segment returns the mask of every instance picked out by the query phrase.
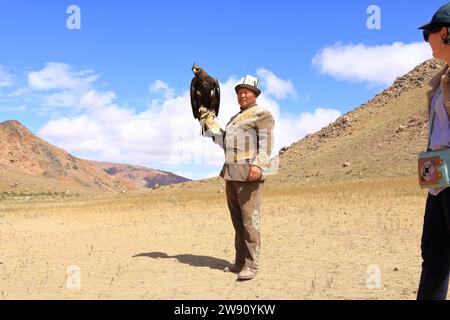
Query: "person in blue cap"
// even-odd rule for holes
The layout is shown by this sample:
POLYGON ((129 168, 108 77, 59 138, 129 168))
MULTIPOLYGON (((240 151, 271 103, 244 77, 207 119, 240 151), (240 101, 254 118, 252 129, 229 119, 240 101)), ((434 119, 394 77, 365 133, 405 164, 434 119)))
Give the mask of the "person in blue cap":
MULTIPOLYGON (((431 188, 429 193, 426 205, 421 246, 423 260, 421 277, 417 296, 417 300, 445 300, 447 296, 450 270, 450 188, 443 188, 437 189, 431 188)), ((450 72, 449 68, 450 58, 450 3, 447 3, 436 12, 430 22, 420 28, 423 32, 424 40, 430 44, 434 57, 443 60, 447 63, 444 69, 432 79, 430 83, 431 89, 428 93, 428 109, 430 117, 430 131, 428 151, 438 151, 450 148, 450 72)))

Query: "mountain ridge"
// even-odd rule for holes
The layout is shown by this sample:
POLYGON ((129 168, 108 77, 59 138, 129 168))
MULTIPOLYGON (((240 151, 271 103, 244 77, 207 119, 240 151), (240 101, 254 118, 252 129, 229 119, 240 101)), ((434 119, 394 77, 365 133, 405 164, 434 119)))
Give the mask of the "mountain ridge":
POLYGON ((428 121, 426 103, 426 93, 429 89, 428 81, 444 67, 444 62, 432 58, 419 65, 403 76, 397 78, 393 85, 384 90, 365 103, 342 116, 334 122, 315 133, 309 135, 288 147, 283 148, 279 153, 282 165, 280 172, 281 181, 299 182, 314 178, 337 180, 352 178, 357 179, 380 176, 404 176, 416 174, 416 156, 425 149, 428 131, 428 121), (307 163, 304 167, 295 166, 296 163, 307 163))
POLYGON ((153 187, 158 184, 162 185, 189 181, 188 179, 168 173, 142 167, 135 167, 131 165, 116 165, 116 167, 125 167, 129 170, 140 170, 140 176, 144 176, 145 186, 129 177, 109 174, 96 162, 75 157, 61 148, 52 145, 34 134, 20 122, 16 120, 9 120, 0 123, 0 192, 29 192, 33 193, 46 192, 72 192, 76 193, 105 192, 119 192, 132 191, 148 187, 153 187), (154 184, 152 178, 155 178, 154 184))

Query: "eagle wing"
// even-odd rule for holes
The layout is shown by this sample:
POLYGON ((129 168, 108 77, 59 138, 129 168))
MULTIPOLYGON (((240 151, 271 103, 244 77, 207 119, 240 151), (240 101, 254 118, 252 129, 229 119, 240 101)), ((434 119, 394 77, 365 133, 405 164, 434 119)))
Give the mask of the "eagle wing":
POLYGON ((220 101, 221 95, 219 81, 215 78, 214 77, 214 82, 212 94, 211 104, 210 109, 215 111, 215 115, 217 116, 219 115, 220 101))
POLYGON ((193 115, 195 119, 199 119, 200 118, 199 111, 200 106, 197 106, 196 95, 196 91, 197 91, 195 78, 193 78, 191 82, 190 91, 191 105, 193 113, 193 115))

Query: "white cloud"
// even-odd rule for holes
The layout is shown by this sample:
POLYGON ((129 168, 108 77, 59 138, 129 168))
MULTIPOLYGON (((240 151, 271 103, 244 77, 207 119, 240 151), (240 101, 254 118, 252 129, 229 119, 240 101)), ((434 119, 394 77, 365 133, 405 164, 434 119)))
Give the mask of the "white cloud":
POLYGON ((45 68, 39 71, 28 73, 28 81, 29 85, 32 89, 39 90, 63 89, 80 90, 87 87, 98 79, 98 76, 94 74, 92 70, 87 70, 75 71, 68 65, 64 63, 58 63, 52 62, 46 64, 45 68))
POLYGON ((295 96, 296 92, 293 83, 289 80, 284 80, 278 77, 272 72, 263 68, 257 69, 257 74, 261 79, 262 84, 265 88, 265 94, 270 95, 278 99, 283 99, 290 95, 295 96))
POLYGON ((295 142, 302 139, 307 135, 318 131, 333 122, 342 115, 339 111, 332 109, 319 108, 312 112, 304 112, 297 115, 284 113, 277 101, 267 96, 263 93, 258 100, 259 104, 264 107, 272 113, 275 119, 275 127, 274 131, 275 139, 275 144, 273 154, 274 155, 283 147, 288 146, 295 142))
POLYGON ((391 85, 397 77, 406 73, 425 60, 432 58, 432 51, 427 43, 421 42, 406 44, 400 42, 396 42, 390 45, 367 46, 363 44, 351 45, 344 45, 340 43, 325 48, 318 52, 313 59, 313 65, 319 68, 321 73, 329 75, 340 80, 348 80, 356 82, 367 82, 372 85, 391 85))
POLYGON ((44 99, 45 103, 45 106, 50 107, 72 107, 78 105, 80 100, 80 94, 69 90, 64 90, 64 91, 46 95, 42 96, 40 96, 44 99))
MULTIPOLYGON (((154 100, 151 107, 142 112, 119 106, 114 103, 116 96, 112 91, 104 92, 90 89, 80 97, 79 115, 49 121, 38 133, 43 138, 67 150, 77 156, 94 160, 128 163, 155 167, 178 166, 185 168, 182 175, 194 178, 217 176, 224 161, 223 151, 209 139, 201 137, 199 122, 192 117, 189 90, 180 95, 166 94, 164 101, 154 100)), ((284 114, 279 104, 274 98, 275 94, 269 90, 263 92, 257 102, 273 113, 276 122, 275 133, 276 143, 273 154, 274 156, 282 146, 286 146, 321 128, 339 117, 340 113, 334 110, 319 109, 312 113, 304 113, 296 116, 284 114)), ((239 80, 231 76, 226 82, 221 84, 221 108, 218 121, 224 128, 229 119, 239 111, 234 89, 239 80)), ((170 94, 170 86, 161 81, 156 81, 153 88, 170 94)), ((274 73, 265 70, 266 80, 274 73)), ((286 80, 279 79, 281 84, 286 80)), ((65 83, 71 83, 70 79, 65 83)))
POLYGON ((5 67, 4 67, 0 65, 0 87, 9 87, 13 85, 12 77, 8 72, 5 67))
POLYGON ((171 88, 170 88, 168 84, 163 81, 159 80, 156 80, 150 87, 150 91, 153 92, 162 92, 164 96, 165 99, 169 99, 173 98, 174 94, 174 90, 171 88))
POLYGON ((278 130, 289 133, 290 132, 295 132, 294 139, 291 138, 285 134, 278 132, 278 134, 281 138, 285 138, 279 142, 283 143, 284 142, 283 146, 288 146, 302 138, 307 135, 318 131, 325 127, 334 121, 342 115, 338 110, 318 108, 312 113, 306 112, 301 114, 297 116, 285 117, 281 117, 279 120, 278 130))
POLYGON ((57 137, 61 139, 66 140, 75 139, 80 141, 88 139, 92 137, 96 137, 101 136, 102 132, 101 126, 90 120, 88 116, 85 115, 70 119, 66 118, 57 120, 53 120, 49 121, 46 125, 40 132, 43 136, 50 137, 57 137))
POLYGON ((80 98, 80 105, 83 107, 97 109, 111 104, 114 99, 116 99, 116 97, 115 93, 110 91, 106 92, 100 92, 96 90, 90 90, 80 98))
POLYGON ((110 103, 115 97, 114 92, 99 92, 93 89, 92 87, 99 77, 91 70, 74 70, 71 66, 64 63, 58 63, 52 62, 46 64, 42 70, 31 72, 28 75, 28 83, 29 87, 33 92, 32 96, 43 101, 42 106, 45 110, 55 107, 59 107, 74 108, 76 111, 84 108, 95 108, 110 103))

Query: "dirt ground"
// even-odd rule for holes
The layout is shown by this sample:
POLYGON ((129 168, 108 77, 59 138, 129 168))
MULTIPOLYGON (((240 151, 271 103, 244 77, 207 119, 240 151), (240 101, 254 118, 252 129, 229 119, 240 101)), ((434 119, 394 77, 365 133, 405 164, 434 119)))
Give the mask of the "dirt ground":
POLYGON ((236 282, 236 275, 224 273, 223 268, 234 258, 233 231, 223 193, 189 190, 184 192, 167 190, 150 193, 68 199, 24 200, 4 200, 0 202, 0 299, 266 299, 415 299, 420 273, 420 240, 426 192, 419 190, 414 178, 392 178, 382 180, 329 185, 293 185, 282 188, 266 185, 263 202, 261 271, 251 282, 236 282), (376 266, 381 272, 380 288, 368 289, 367 282, 371 275, 370 266, 376 266), (78 273, 71 273, 70 265, 80 267, 78 284, 78 273))

